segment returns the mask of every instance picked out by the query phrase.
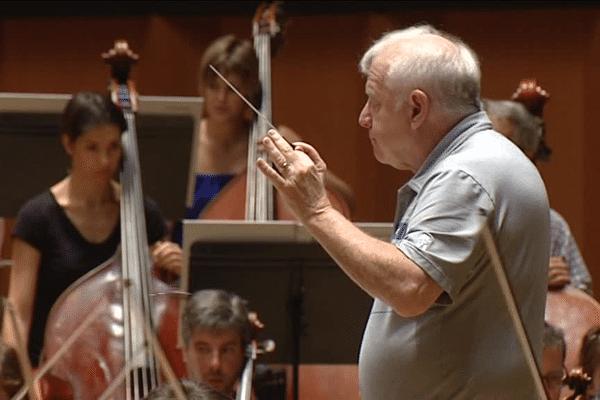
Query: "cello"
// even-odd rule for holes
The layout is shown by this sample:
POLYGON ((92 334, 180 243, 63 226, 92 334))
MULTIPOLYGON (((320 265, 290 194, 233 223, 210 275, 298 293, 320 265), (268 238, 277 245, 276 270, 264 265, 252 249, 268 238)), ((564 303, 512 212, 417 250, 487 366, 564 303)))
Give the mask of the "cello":
MULTIPOLYGON (((123 110, 128 130, 122 134, 123 158, 122 162, 120 208, 121 246, 111 258, 82 277, 67 289, 53 305, 46 327, 42 363, 37 380, 50 370, 52 376, 67 384, 72 391, 72 396, 55 393, 57 388, 50 386, 46 398, 105 399, 141 399, 162 381, 163 375, 172 380, 185 374, 181 353, 176 373, 172 370, 161 346, 154 330, 164 318, 173 326, 172 319, 178 316, 178 298, 171 288, 151 275, 152 271, 146 231, 138 154, 135 133, 135 111, 137 103, 133 86, 129 79, 129 69, 137 59, 125 41, 117 41, 114 48, 102 56, 113 67, 112 96, 123 110)), ((179 385, 174 385, 180 398, 184 398, 179 385)), ((174 339, 171 345, 174 350, 176 343, 174 339)), ((169 355, 178 354, 172 349, 169 355)), ((173 332, 171 340, 177 337, 173 332)))

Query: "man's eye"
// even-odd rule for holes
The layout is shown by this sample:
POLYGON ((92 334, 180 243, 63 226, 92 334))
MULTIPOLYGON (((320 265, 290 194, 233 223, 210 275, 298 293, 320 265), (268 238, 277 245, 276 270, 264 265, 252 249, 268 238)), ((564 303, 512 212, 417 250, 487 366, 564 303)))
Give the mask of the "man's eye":
POLYGON ((369 96, 367 102, 369 106, 370 109, 375 109, 379 107, 380 102, 374 99, 373 97, 369 96))

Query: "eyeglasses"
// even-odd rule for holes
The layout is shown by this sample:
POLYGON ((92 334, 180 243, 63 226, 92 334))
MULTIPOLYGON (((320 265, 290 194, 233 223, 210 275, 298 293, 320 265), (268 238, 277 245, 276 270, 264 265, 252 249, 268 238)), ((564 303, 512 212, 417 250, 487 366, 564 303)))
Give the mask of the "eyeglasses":
POLYGON ((563 381, 567 376, 567 369, 563 366, 561 371, 553 371, 546 374, 541 377, 545 385, 549 389, 555 389, 563 385, 563 381))

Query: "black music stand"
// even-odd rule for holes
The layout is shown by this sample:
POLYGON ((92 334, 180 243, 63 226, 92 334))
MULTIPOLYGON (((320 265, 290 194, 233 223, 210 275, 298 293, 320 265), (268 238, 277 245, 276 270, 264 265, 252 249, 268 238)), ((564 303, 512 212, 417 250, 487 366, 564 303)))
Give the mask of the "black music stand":
MULTIPOLYGON (((266 337, 276 340, 277 350, 270 363, 292 363, 294 399, 298 398, 298 368, 300 364, 353 364, 357 362, 359 346, 372 299, 345 275, 318 243, 312 240, 300 224, 292 222, 248 223, 233 223, 209 221, 184 221, 183 237, 184 251, 189 262, 183 284, 184 288, 191 292, 208 288, 218 288, 234 292, 247 299, 251 310, 257 311, 266 328, 266 337)), ((375 229, 379 235, 388 238, 391 224, 378 224, 375 229)))
MULTIPOLYGON (((70 164, 60 143, 61 115, 72 95, 66 94, 0 93, 0 158, 3 169, 0 174, 0 188, 11 188, 11 196, 0 196, 0 216, 15 217, 23 203, 45 188, 64 178, 70 164)), ((165 218, 176 220, 183 217, 187 182, 190 166, 190 148, 194 148, 193 137, 198 128, 202 117, 203 99, 199 97, 153 96, 139 96, 139 109, 136 120, 144 193, 157 201, 165 218)))

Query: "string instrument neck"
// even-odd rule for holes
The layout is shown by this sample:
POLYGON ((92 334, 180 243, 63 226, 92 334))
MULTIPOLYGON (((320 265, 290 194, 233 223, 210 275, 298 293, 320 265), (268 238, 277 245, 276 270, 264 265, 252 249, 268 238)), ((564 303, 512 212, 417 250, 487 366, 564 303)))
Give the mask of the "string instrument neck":
POLYGON ((141 400, 152 389, 158 385, 158 368, 152 352, 147 348, 151 340, 143 326, 151 321, 150 288, 152 279, 151 272, 151 261, 148 246, 139 156, 136 133, 135 114, 138 108, 137 95, 133 84, 129 77, 131 66, 137 62, 138 56, 131 51, 126 41, 117 41, 113 49, 102 55, 106 62, 112 66, 112 78, 110 84, 111 98, 122 110, 127 122, 127 129, 122 136, 122 169, 120 174, 121 188, 120 210, 121 216, 121 254, 124 336, 124 368, 133 371, 126 376, 127 399, 141 400))
POLYGON ((272 117, 271 59, 273 51, 271 44, 281 42, 281 34, 283 30, 277 19, 281 14, 281 2, 273 2, 272 4, 262 3, 255 14, 252 25, 255 51, 258 59, 259 73, 259 80, 262 86, 261 113, 263 117, 255 120, 249 136, 247 173, 246 192, 246 220, 257 221, 266 221, 273 220, 275 212, 273 187, 265 176, 258 171, 256 164, 257 158, 269 159, 264 152, 259 152, 257 144, 259 139, 269 128, 272 117))

